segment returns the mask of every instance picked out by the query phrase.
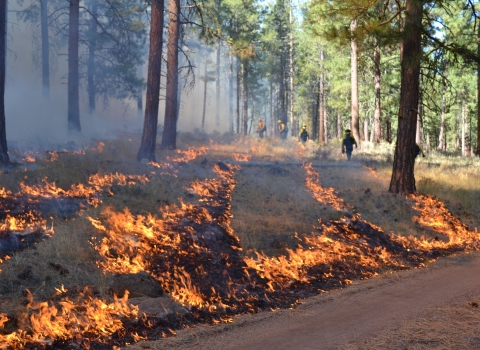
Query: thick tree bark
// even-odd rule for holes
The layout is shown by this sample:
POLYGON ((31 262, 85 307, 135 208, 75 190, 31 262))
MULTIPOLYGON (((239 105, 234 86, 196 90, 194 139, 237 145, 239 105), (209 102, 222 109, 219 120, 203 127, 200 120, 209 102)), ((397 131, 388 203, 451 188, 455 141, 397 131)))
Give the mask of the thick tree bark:
POLYGON ((445 129, 445 125, 446 105, 446 100, 447 84, 445 76, 443 79, 443 89, 442 98, 441 117, 439 134, 438 145, 438 150, 440 151, 444 151, 445 149, 444 139, 445 129))
POLYGON ((141 144, 137 156, 137 160, 147 159, 151 161, 156 161, 155 153, 158 117, 160 85, 162 52, 163 30, 163 18, 164 4, 163 0, 151 0, 151 7, 150 42, 149 53, 146 98, 144 123, 141 144))
POLYGON ((0 1, 0 164, 5 165, 9 163, 9 159, 7 143, 6 136, 6 126, 5 103, 5 89, 6 67, 6 42, 7 8, 7 1, 0 1))
POLYGON ((177 101, 178 79, 178 48, 180 29, 180 0, 169 0, 169 15, 168 32, 167 55, 167 72, 166 93, 164 127, 161 147, 164 149, 176 149, 177 125, 177 110, 178 106, 177 101))
POLYGON ((376 39, 376 44, 374 50, 374 81, 375 99, 374 126, 372 131, 373 137, 373 142, 379 144, 381 139, 381 125, 380 121, 381 111, 381 70, 380 51, 380 47, 376 39))
POLYGON ((94 78, 95 74, 95 56, 96 52, 97 30, 98 0, 94 0, 92 4, 91 15, 92 13, 91 23, 89 33, 89 53, 87 69, 87 75, 89 106, 89 113, 91 114, 95 112, 96 106, 96 90, 94 78))
POLYGON ((242 96, 243 102, 242 100, 243 110, 243 131, 244 135, 248 135, 248 80, 248 63, 244 62, 242 64, 242 83, 243 87, 242 90, 243 92, 242 96))
POLYGON ((414 159, 416 125, 419 94, 420 61, 422 52, 421 47, 422 18, 423 0, 407 0, 406 5, 406 16, 403 43, 402 41, 403 53, 401 59, 401 81, 400 102, 397 137, 392 174, 389 191, 394 193, 411 194, 416 191, 414 172, 414 159))
POLYGON ((219 38, 217 38, 217 42, 216 63, 216 91, 215 122, 216 126, 219 126, 220 122, 220 70, 221 48, 221 42, 219 38))
POLYGON ((43 96, 48 99, 50 98, 50 94, 49 59, 49 45, 48 22, 48 0, 41 0, 41 30, 42 52, 42 86, 43 96))
POLYGON ((81 132, 79 104, 79 56, 78 52, 79 40, 79 0, 70 0, 69 19, 69 34, 68 57, 68 130, 71 132, 81 132))
POLYGON ((359 126, 359 117, 358 82, 358 68, 357 45, 356 38, 354 37, 354 33, 357 27, 357 23, 356 18, 350 22, 351 38, 351 129, 353 133, 354 138, 360 143, 359 126))

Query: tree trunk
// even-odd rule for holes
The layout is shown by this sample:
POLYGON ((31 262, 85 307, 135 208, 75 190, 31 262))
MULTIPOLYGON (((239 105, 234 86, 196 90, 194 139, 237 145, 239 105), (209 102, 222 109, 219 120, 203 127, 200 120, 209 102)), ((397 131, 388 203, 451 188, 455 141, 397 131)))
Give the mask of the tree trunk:
POLYGON ((324 139, 325 133, 324 128, 325 124, 324 123, 324 110, 323 106, 324 100, 324 85, 323 74, 320 75, 319 88, 319 94, 318 98, 319 102, 318 107, 319 132, 319 136, 318 141, 321 143, 325 141, 324 139))
POLYGON ((243 100, 242 106, 243 104, 243 132, 246 136, 248 133, 248 63, 244 62, 242 64, 242 78, 243 92, 242 96, 243 100))
POLYGON ((465 143, 466 133, 466 94, 465 87, 463 87, 462 91, 462 95, 461 116, 461 138, 462 156, 467 156, 466 141, 465 143))
MULTIPOLYGON (((142 90, 140 87, 137 94, 137 115, 140 120, 143 114, 143 105, 142 90)), ((142 67, 140 64, 137 68, 137 76, 140 78, 142 78, 142 67)))
POLYGON ((221 42, 219 38, 217 38, 217 43, 216 64, 216 94, 215 121, 215 125, 219 127, 220 121, 220 69, 221 47, 221 42))
MULTIPOLYGON (((480 60, 477 64, 477 155, 480 155, 480 60)), ((478 37, 477 50, 477 56, 480 57, 480 26, 478 26, 477 39, 478 37)))
POLYGON ((342 138, 342 126, 341 115, 339 111, 337 109, 337 138, 340 139, 342 138))
POLYGON ((289 74, 290 96, 290 114, 291 132, 291 136, 294 137, 298 134, 295 127, 294 110, 294 96, 295 98, 294 91, 294 60, 293 56, 294 52, 293 31, 293 7, 292 0, 290 0, 289 7, 289 74))
POLYGON ((46 99, 50 99, 50 88, 49 65, 49 45, 48 22, 48 0, 41 0, 41 30, 42 52, 42 85, 43 95, 46 99))
POLYGON ((164 4, 163 0, 151 0, 151 7, 150 43, 148 67, 144 124, 141 143, 137 156, 137 160, 147 159, 151 161, 155 161, 155 155, 158 115, 160 85, 162 52, 163 30, 163 18, 164 4))
POLYGON ((443 89, 442 98, 441 117, 439 134, 439 138, 438 149, 440 151, 445 150, 444 136, 445 134, 445 124, 446 106, 446 102, 447 84, 445 76, 443 79, 443 89))
MULTIPOLYGON (((268 131, 269 129, 273 131, 272 125, 273 127, 274 113, 274 96, 273 81, 270 77, 269 86, 270 84, 270 94, 269 113, 269 124, 268 123, 268 121, 265 122, 267 126, 268 125, 271 125, 267 129, 266 135, 268 135, 268 131)), ((271 133, 274 134, 274 132, 271 133)))
POLYGON ((370 140, 369 138, 370 143, 374 144, 372 143, 374 143, 375 131, 375 122, 373 122, 372 129, 370 133, 370 140))
POLYGON ((9 159, 7 143, 6 136, 6 127, 5 104, 5 89, 6 67, 6 39, 7 17, 7 1, 0 1, 0 165, 6 165, 9 163, 9 159))
POLYGON ((381 72, 380 49, 377 38, 374 53, 374 78, 375 100, 374 123, 373 131, 372 129, 373 141, 375 143, 380 143, 381 137, 381 126, 380 122, 381 110, 381 72))
POLYGON ((208 49, 206 48, 205 52, 205 56, 204 75, 204 90, 203 99, 202 118, 201 127, 202 131, 206 130, 205 129, 206 106, 208 81, 207 77, 208 71, 208 49))
POLYGON ((240 134, 240 97, 241 91, 240 70, 240 63, 238 57, 236 60, 236 87, 237 85, 236 94, 236 128, 237 134, 240 134))
POLYGON ((81 132, 79 105, 79 56, 78 52, 79 40, 79 0, 70 0, 69 13, 69 34, 68 57, 68 128, 69 132, 81 132))
POLYGON ((97 28, 98 0, 93 0, 91 12, 92 16, 89 34, 89 53, 87 71, 87 75, 89 106, 89 112, 90 114, 94 113, 96 106, 96 91, 94 79, 95 73, 95 56, 97 36, 97 28))
POLYGON ((166 93, 164 127, 162 141, 161 145, 162 149, 176 149, 177 125, 177 112, 178 68, 178 48, 180 29, 180 0, 169 0, 169 15, 168 32, 167 55, 167 70, 166 93))
POLYGON ((357 45, 356 38, 354 33, 357 27, 357 23, 356 18, 350 22, 351 38, 351 128, 355 139, 360 143, 359 126, 359 113, 358 90, 358 68, 357 45))
MULTIPOLYGON (((176 113, 176 122, 178 123, 179 118, 181 110, 181 106, 182 88, 182 77, 181 72, 182 74, 181 68, 179 71, 178 67, 183 67, 185 59, 183 59, 182 62, 178 62, 177 67, 177 95, 176 106, 177 104, 176 113)), ((184 45, 184 38, 180 31, 181 27, 179 29, 179 37, 178 48, 182 48, 184 45)))
POLYGON ((325 83, 325 75, 326 74, 322 73, 323 86, 324 86, 323 90, 322 99, 322 104, 323 126, 324 134, 323 138, 325 143, 329 142, 328 141, 328 121, 326 107, 326 102, 325 83))
POLYGON ((368 137, 369 133, 368 128, 368 119, 365 115, 364 122, 364 140, 367 141, 368 141, 368 137))
POLYGON ((234 133, 234 126, 233 117, 234 119, 233 112, 233 102, 232 104, 233 98, 233 56, 231 52, 229 52, 229 97, 228 101, 229 109, 229 127, 230 133, 234 133))
POLYGON ((423 147, 423 137, 422 139, 423 131, 423 115, 422 96, 420 92, 419 94, 419 101, 417 111, 417 118, 416 135, 415 139, 416 143, 423 147))
POLYGON ((392 174, 389 191, 394 193, 411 194, 416 191, 414 172, 414 163, 415 137, 417 113, 419 94, 420 61, 422 52, 421 47, 422 17, 423 3, 421 0, 407 0, 406 5, 406 14, 404 34, 402 45, 403 51, 401 58, 401 81, 400 102, 397 137, 394 158, 392 174))
POLYGON ((386 141, 389 143, 393 142, 392 141, 392 133, 391 120, 387 120, 386 123, 386 141))
POLYGON ((286 87, 287 89, 286 80, 286 73, 287 69, 286 64, 286 60, 284 57, 283 53, 282 53, 280 58, 281 76, 279 87, 278 99, 280 111, 279 112, 279 118, 286 126, 288 119, 287 121, 286 96, 286 87))
POLYGON ((320 94, 315 92, 316 89, 311 89, 313 90, 312 107, 312 132, 311 139, 314 140, 319 140, 319 107, 319 102, 320 94))
POLYGON ((252 134, 251 133, 252 128, 255 121, 254 119, 255 113, 255 101, 256 100, 252 99, 251 109, 251 113, 250 122, 248 129, 248 135, 252 134))

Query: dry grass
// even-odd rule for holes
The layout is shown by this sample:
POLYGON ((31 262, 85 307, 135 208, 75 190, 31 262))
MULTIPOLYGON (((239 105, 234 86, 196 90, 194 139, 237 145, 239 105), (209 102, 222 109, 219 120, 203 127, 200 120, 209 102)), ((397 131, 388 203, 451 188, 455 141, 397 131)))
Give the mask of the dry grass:
MULTIPOLYGON (((236 175, 237 185, 232 195, 233 229, 239 237, 245 251, 255 249, 271 255, 283 254, 286 248, 295 247, 297 240, 294 235, 313 232, 318 220, 339 219, 343 214, 314 200, 305 185, 305 170, 300 166, 288 165, 282 166, 281 162, 324 162, 334 166, 317 168, 322 186, 333 187, 341 198, 365 219, 389 232, 418 236, 428 233, 414 223, 413 201, 387 193, 391 171, 392 145, 373 146, 368 144, 354 153, 353 164, 360 162, 374 168, 375 172, 363 166, 345 167, 346 162, 341 157, 339 140, 320 147, 312 143, 303 146, 291 139, 285 143, 277 139, 259 139, 239 136, 192 134, 182 134, 176 143, 181 150, 191 146, 205 145, 210 148, 206 154, 193 161, 181 164, 181 170, 175 174, 160 174, 155 168, 135 161, 139 143, 139 135, 123 135, 120 139, 105 141, 102 152, 87 149, 84 154, 60 153, 57 161, 39 160, 35 163, 21 164, 0 174, 0 184, 11 191, 18 191, 21 180, 30 185, 40 183, 44 178, 67 190, 71 185, 81 183, 86 184, 90 175, 98 173, 105 174, 113 173, 151 175, 149 183, 130 186, 111 186, 112 197, 104 193, 102 207, 89 209, 77 218, 68 220, 53 219, 55 234, 45 241, 17 254, 1 265, 0 294, 0 312, 14 312, 24 300, 23 292, 27 287, 40 299, 48 299, 62 283, 68 289, 81 288, 86 285, 93 285, 98 294, 106 296, 109 277, 96 267, 97 253, 89 243, 96 232, 85 217, 98 217, 105 206, 110 206, 120 211, 128 207, 133 214, 150 213, 158 215, 160 207, 182 201, 197 201, 187 188, 194 179, 212 177, 212 164, 219 161, 235 161, 234 154, 245 156, 249 161, 280 162, 278 165, 243 167, 236 175), (288 174, 268 173, 272 166, 282 167, 288 174), (23 274, 31 274, 29 279, 18 278, 23 274), (62 266, 60 270, 51 266, 62 266)), ((480 220, 479 204, 480 198, 480 174, 478 167, 456 166, 450 158, 435 166, 423 160, 418 162, 416 170, 418 188, 420 192, 433 194, 446 203, 447 207, 465 223, 478 227, 480 220)), ((427 322, 435 324, 460 312, 477 317, 478 309, 466 305, 466 300, 453 312, 427 322)), ((157 162, 166 161, 176 152, 157 150, 157 162)), ((408 342, 406 348, 413 349, 408 342)))

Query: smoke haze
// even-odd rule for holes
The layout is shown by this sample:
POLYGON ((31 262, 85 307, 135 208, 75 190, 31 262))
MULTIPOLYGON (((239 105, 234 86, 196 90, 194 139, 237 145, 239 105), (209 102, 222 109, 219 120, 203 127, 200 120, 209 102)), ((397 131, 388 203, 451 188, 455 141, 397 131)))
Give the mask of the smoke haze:
MULTIPOLYGON (((120 100, 112 98, 105 104, 97 100, 96 114, 88 114, 88 101, 85 82, 81 80, 80 91, 80 118, 82 133, 76 136, 69 134, 67 128, 67 78, 68 48, 66 44, 60 47, 59 56, 51 58, 50 73, 50 100, 44 99, 42 91, 41 62, 33 63, 34 48, 40 46, 33 43, 34 37, 31 32, 39 29, 18 20, 15 11, 21 8, 13 0, 9 4, 7 39, 6 90, 5 97, 7 140, 10 149, 15 148, 59 147, 63 144, 73 141, 77 146, 82 146, 94 139, 105 139, 126 131, 141 132, 143 124, 143 112, 140 116, 137 109, 137 102, 133 99, 120 100)), ((178 124, 178 132, 190 132, 200 129, 202 116, 204 85, 200 78, 203 74, 204 64, 203 50, 199 50, 200 54, 192 58, 197 67, 195 68, 196 82, 194 89, 187 93, 182 91, 180 102, 180 114, 178 124)), ((223 132, 228 131, 228 91, 226 85, 226 73, 222 71, 222 79, 220 114, 220 125, 215 124, 215 81, 208 83, 205 125, 205 132, 209 133, 214 131, 223 132)), ((163 125, 165 105, 163 99, 166 92, 162 88, 159 115, 159 125, 163 125)), ((142 68, 143 76, 146 82, 147 66, 146 62, 142 68)), ((86 48, 81 46, 78 51, 85 53, 86 48)), ((143 106, 145 103, 145 91, 143 91, 143 106)), ((167 68, 162 63, 162 72, 167 68)), ((42 57, 37 51, 35 56, 42 57)), ((166 85, 162 80, 162 87, 166 85)))

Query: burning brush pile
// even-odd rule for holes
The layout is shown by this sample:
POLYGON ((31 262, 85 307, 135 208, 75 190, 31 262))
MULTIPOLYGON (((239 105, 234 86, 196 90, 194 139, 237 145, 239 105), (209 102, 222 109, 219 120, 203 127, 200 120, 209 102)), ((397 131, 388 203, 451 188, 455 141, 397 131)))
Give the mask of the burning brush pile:
MULTIPOLYGON (((156 280, 168 295, 187 309, 186 313, 171 313, 163 317, 155 317, 142 314, 128 299, 128 293, 110 302, 101 301, 88 289, 76 294, 74 300, 67 290, 59 287, 56 303, 37 303, 27 294, 31 314, 28 319, 18 323, 29 324, 20 330, 0 335, 0 340, 7 348, 36 347, 43 343, 46 348, 109 348, 144 339, 156 339, 174 334, 174 330, 200 323, 213 324, 232 321, 233 315, 290 307, 300 303, 302 299, 330 289, 348 285, 355 279, 370 278, 384 271, 424 266, 425 261, 456 252, 477 249, 480 243, 478 234, 456 220, 441 203, 431 197, 417 196, 411 197, 419 214, 415 219, 419 225, 427 226, 443 235, 445 239, 431 239, 399 236, 389 233, 366 221, 331 190, 320 186, 320 175, 309 165, 304 166, 307 175, 306 186, 318 202, 331 206, 343 214, 342 218, 324 223, 321 219, 313 232, 303 236, 297 235, 298 246, 286 250, 288 254, 272 257, 259 252, 244 254, 237 237, 230 226, 232 192, 236 184, 235 174, 241 167, 218 162, 213 167, 215 176, 191 183, 188 191, 195 194, 196 201, 164 206, 159 214, 132 214, 130 210, 117 211, 111 208, 104 209, 99 217, 88 218, 99 234, 91 243, 100 256, 97 265, 105 272, 121 275, 146 272, 156 280)), ((6 327, 9 321, 6 315, 0 315, 0 326, 6 327)), ((167 164, 151 163, 153 167, 171 170, 167 164)), ((98 192, 93 192, 89 198, 94 198, 98 192)), ((90 184, 96 191, 100 189, 90 184)))

